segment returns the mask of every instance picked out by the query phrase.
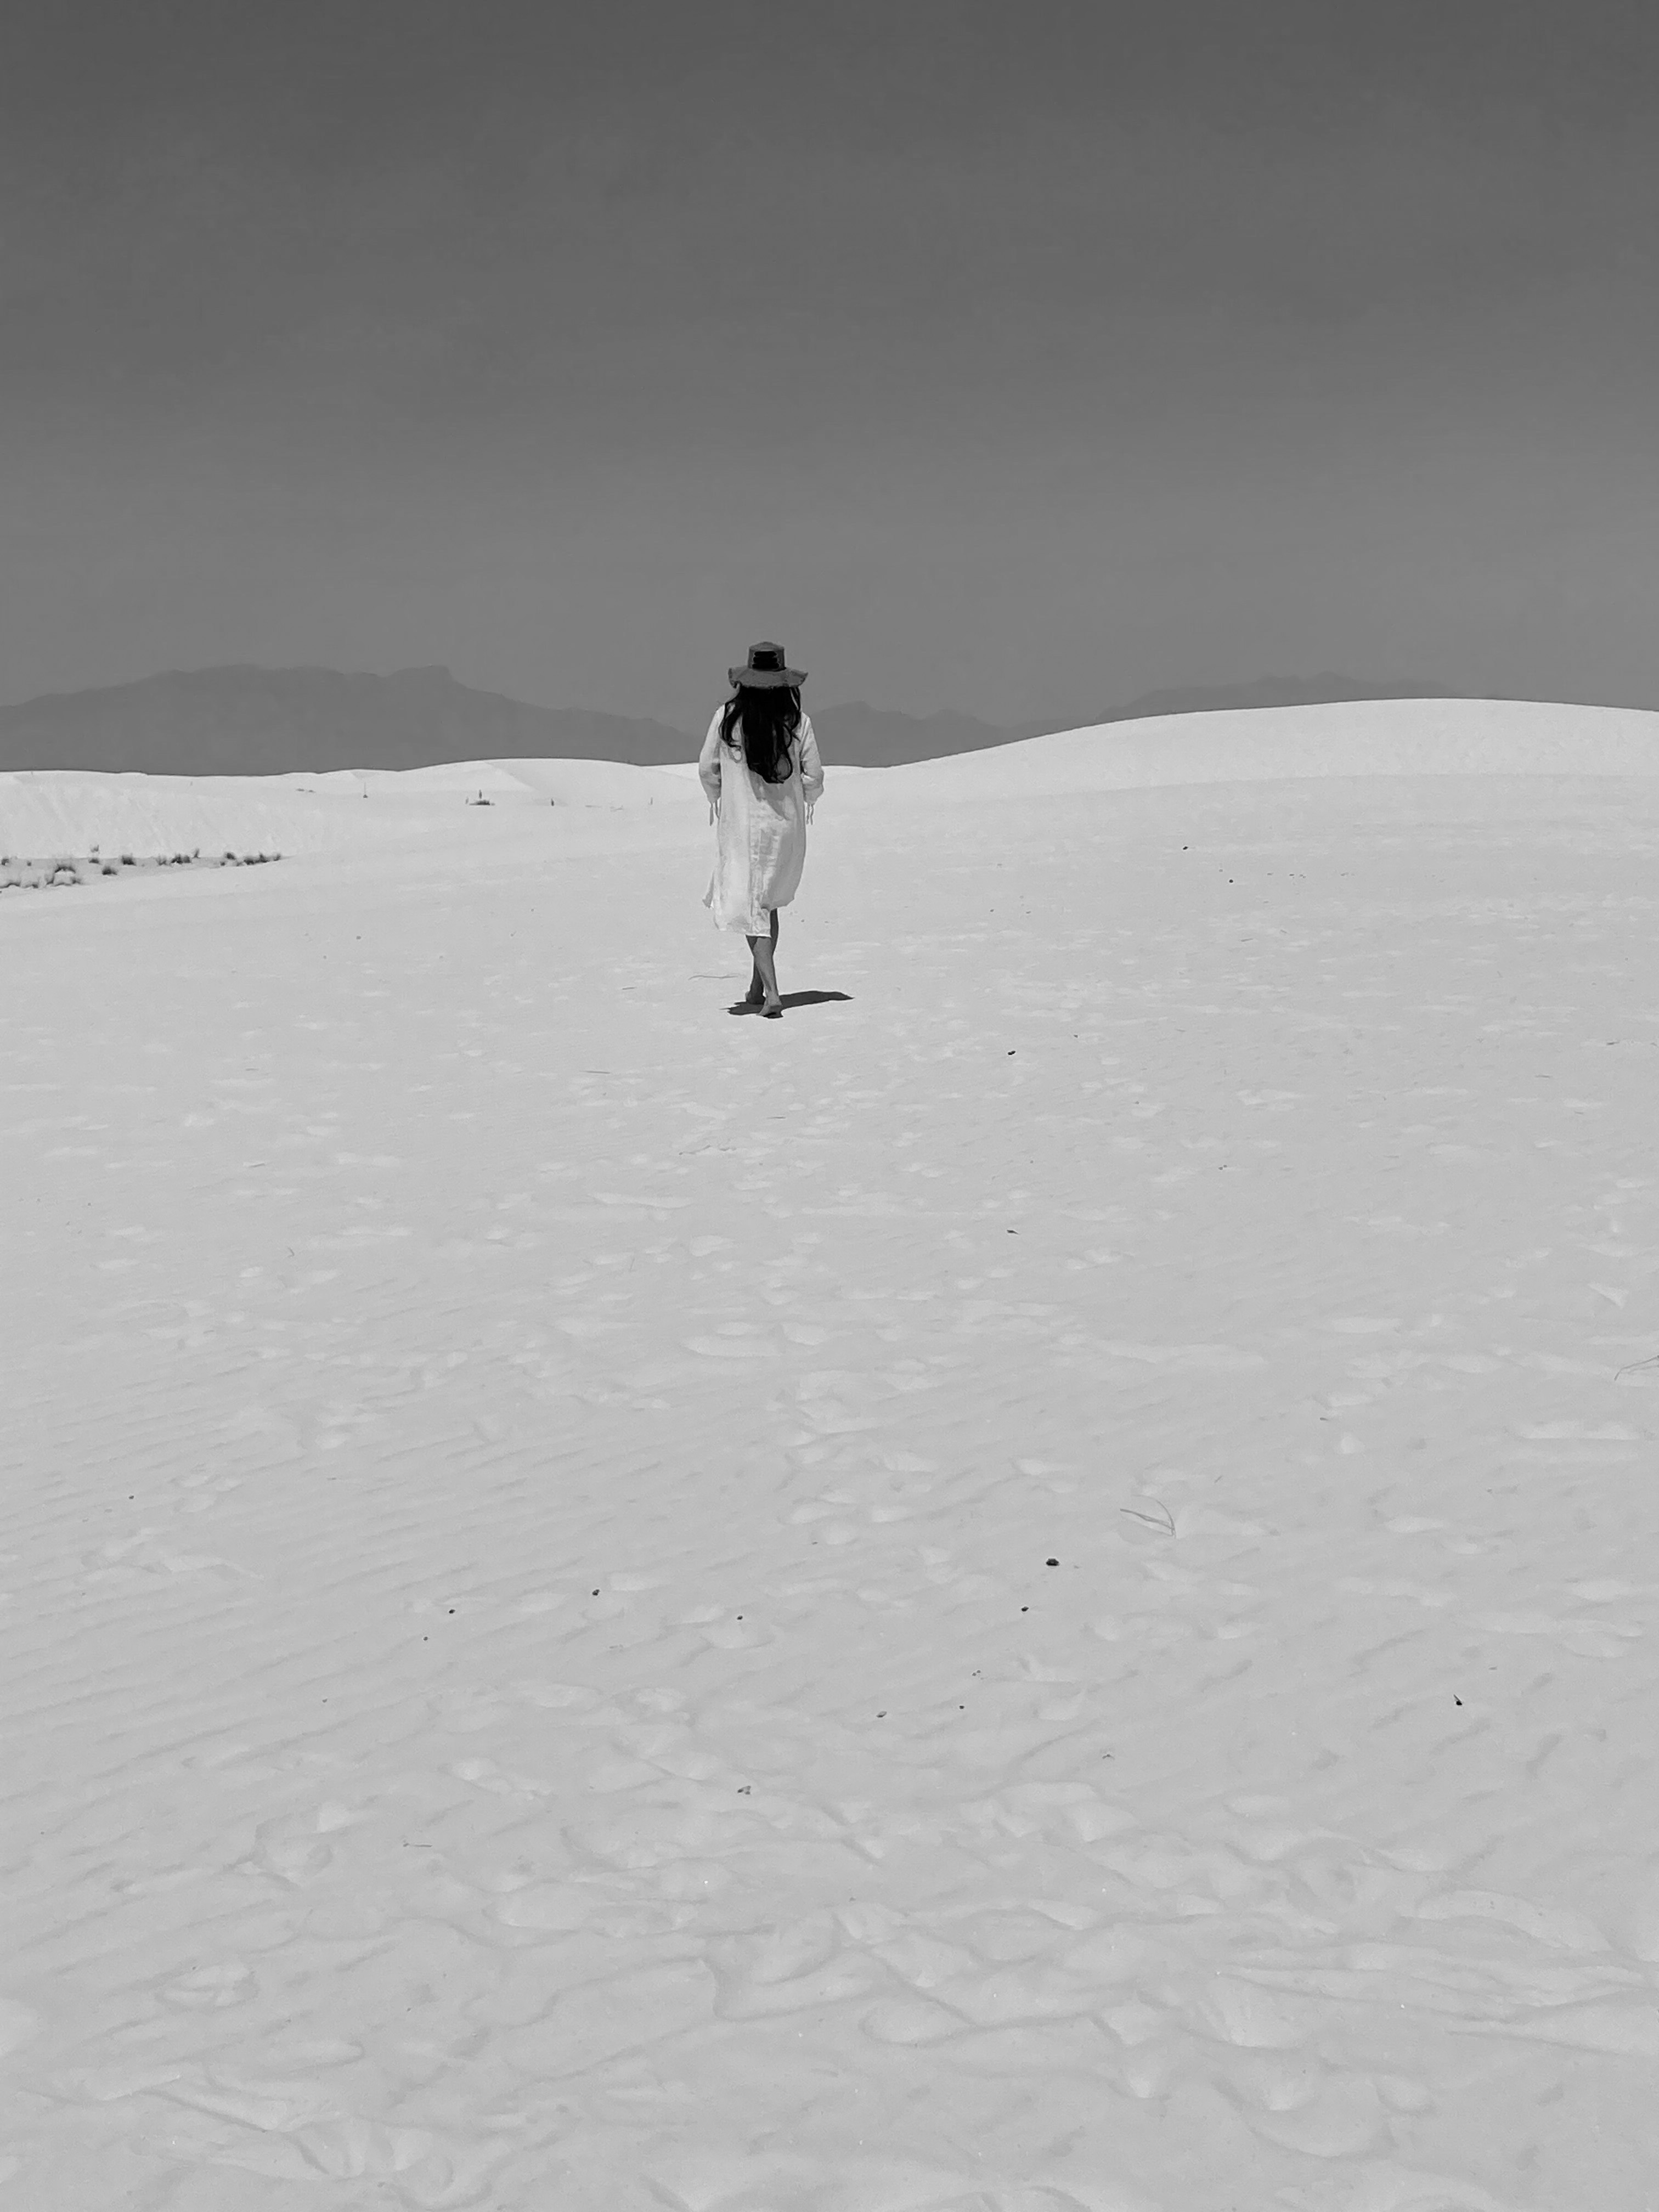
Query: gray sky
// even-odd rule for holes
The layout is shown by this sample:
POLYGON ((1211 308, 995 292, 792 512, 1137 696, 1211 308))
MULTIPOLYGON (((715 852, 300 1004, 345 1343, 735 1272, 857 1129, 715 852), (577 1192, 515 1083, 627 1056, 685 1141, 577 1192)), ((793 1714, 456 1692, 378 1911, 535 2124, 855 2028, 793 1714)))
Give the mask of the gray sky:
POLYGON ((700 726, 749 641, 773 634, 812 672, 809 696, 1003 718, 1100 711, 1148 688, 1320 670, 1659 706, 1659 13, 1648 0, 894 0, 755 4, 522 0, 7 0, 0 39, 0 698, 234 659, 378 669, 423 662, 548 705, 591 705, 700 726))

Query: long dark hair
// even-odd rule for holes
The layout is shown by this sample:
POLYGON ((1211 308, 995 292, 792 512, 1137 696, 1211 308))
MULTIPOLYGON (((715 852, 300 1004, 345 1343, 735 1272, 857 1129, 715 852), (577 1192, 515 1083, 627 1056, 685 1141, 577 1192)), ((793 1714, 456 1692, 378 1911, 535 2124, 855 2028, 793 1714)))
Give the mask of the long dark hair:
POLYGON ((750 771, 770 784, 787 781, 793 769, 790 745, 799 731, 801 716, 800 692, 794 687, 755 687, 740 685, 721 712, 721 741, 737 749, 737 732, 740 727, 742 748, 750 771))

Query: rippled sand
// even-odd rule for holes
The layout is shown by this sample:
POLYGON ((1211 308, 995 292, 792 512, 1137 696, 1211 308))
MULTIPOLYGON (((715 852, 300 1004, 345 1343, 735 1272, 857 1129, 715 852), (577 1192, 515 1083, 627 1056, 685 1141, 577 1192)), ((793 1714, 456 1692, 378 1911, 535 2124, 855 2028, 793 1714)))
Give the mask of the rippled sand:
POLYGON ((704 809, 442 801, 421 835, 282 836, 282 866, 136 874, 3 908, 0 1697, 5 1714, 0 2200, 33 2212, 282 2212, 387 2205, 532 2212, 1636 2212, 1654 2203, 1659 2016, 1659 1493, 1658 776, 1489 772, 1090 790, 1085 741, 1044 739, 994 779, 984 760, 830 780, 779 953, 785 1021, 732 1018, 747 953, 708 927, 704 809))

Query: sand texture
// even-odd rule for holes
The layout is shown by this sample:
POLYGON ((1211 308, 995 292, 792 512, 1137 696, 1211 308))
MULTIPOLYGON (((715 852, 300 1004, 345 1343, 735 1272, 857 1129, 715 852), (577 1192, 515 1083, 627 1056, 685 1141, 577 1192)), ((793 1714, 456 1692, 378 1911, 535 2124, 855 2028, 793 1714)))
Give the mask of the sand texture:
MULTIPOLYGON (((185 795, 204 843, 283 848, 281 866, 132 873, 0 906, 0 1311, 8 1373, 1 1440, 0 2204, 25 2212, 1644 2212, 1659 2203, 1659 774, 1650 718, 1628 717, 1613 774, 1583 775, 1570 726, 1552 756, 1528 708, 1474 774, 1390 774, 1377 723, 1360 774, 1279 781, 1289 717, 1237 717, 1235 781, 1102 781, 1083 738, 829 781, 779 951, 784 1021, 731 1017, 747 956, 701 908, 710 838, 700 796, 550 806, 532 787, 469 810, 466 775, 410 799, 423 826, 274 835, 270 799, 185 795)), ((167 850, 173 802, 93 793, 109 822, 142 805, 167 850)))

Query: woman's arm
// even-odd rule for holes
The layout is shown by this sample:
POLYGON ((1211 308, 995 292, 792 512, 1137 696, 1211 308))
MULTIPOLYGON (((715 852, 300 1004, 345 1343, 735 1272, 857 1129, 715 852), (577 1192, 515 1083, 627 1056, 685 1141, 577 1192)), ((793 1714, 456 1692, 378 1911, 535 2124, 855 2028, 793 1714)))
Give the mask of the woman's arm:
POLYGON ((823 791, 824 775, 814 730, 809 716, 802 714, 799 729, 800 746, 800 769, 804 794, 810 820, 811 811, 823 791))
POLYGON ((717 711, 709 726, 701 752, 698 765, 699 779, 712 808, 718 808, 720 795, 721 773, 720 760, 720 735, 722 714, 717 711))

